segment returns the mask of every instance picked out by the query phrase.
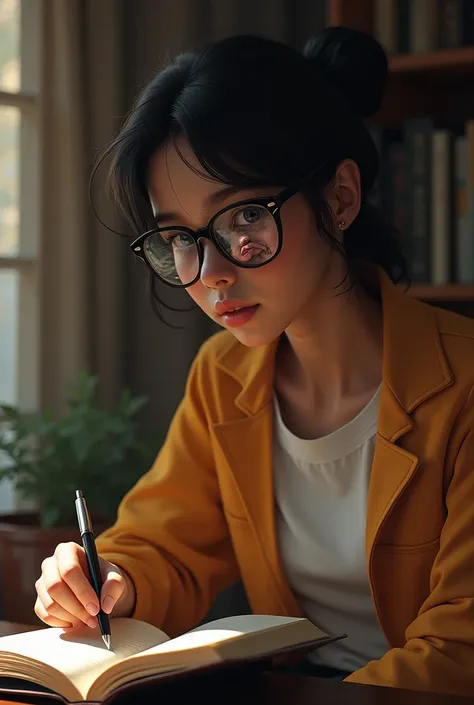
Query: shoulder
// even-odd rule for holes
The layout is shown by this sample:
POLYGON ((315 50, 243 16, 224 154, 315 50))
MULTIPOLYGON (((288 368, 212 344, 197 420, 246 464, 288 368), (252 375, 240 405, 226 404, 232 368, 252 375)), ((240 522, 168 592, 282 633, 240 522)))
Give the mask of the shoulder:
POLYGON ((474 319, 449 311, 439 308, 433 307, 436 317, 440 334, 449 338, 451 337, 458 340, 461 344, 474 345, 474 319))
POLYGON ((474 319, 469 318, 455 313, 438 308, 434 308, 434 314, 436 318, 440 339, 445 353, 455 378, 456 379, 464 378, 464 380, 474 386, 474 319))

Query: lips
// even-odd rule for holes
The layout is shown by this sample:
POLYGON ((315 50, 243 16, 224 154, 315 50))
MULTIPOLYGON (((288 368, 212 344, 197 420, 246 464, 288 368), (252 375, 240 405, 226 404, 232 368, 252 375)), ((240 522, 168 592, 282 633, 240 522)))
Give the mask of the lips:
POLYGON ((231 328, 235 328, 243 326, 251 320, 259 308, 259 303, 254 305, 234 308, 234 310, 229 310, 223 313, 221 317, 227 327, 231 328))
POLYGON ((253 304, 237 300, 227 300, 225 301, 218 301, 215 305, 215 310, 217 314, 221 316, 227 313, 233 312, 247 308, 255 306, 255 304, 253 304))

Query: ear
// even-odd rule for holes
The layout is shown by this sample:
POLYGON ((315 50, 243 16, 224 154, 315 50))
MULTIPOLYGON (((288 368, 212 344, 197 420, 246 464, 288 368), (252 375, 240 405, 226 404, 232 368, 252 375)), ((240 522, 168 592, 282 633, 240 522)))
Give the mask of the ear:
POLYGON ((360 210, 361 204, 361 195, 360 172, 356 163, 352 160, 347 159, 341 162, 337 167, 334 179, 327 189, 326 199, 334 217, 335 232, 340 231, 348 228, 356 218, 360 210))

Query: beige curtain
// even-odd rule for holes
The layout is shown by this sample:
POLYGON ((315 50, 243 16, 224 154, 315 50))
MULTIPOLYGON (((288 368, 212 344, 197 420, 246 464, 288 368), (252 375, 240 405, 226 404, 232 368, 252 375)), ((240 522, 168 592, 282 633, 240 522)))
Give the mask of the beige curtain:
MULTIPOLYGON (((82 369, 99 373, 101 396, 104 402, 113 402, 124 377, 124 266, 125 243, 98 225, 92 216, 88 196, 88 182, 93 160, 99 147, 107 142, 118 128, 123 111, 122 44, 122 5, 114 0, 44 0, 44 54, 41 123, 43 156, 42 192, 41 311, 42 358, 41 363, 41 400, 43 405, 58 410, 63 408, 71 384, 82 369)), ((95 189, 94 197, 102 218, 115 227, 114 215, 99 189, 95 189)))
MULTIPOLYGON (((149 307, 144 267, 128 252, 128 242, 104 230, 92 217, 86 189, 95 152, 113 136, 133 97, 168 57, 212 39, 239 32, 256 32, 299 45, 325 23, 326 0, 133 0, 44 0, 45 49, 42 130, 44 157, 43 188, 43 236, 41 282, 42 337, 41 386, 43 405, 62 410, 70 384, 83 368, 99 373, 101 401, 112 404, 123 384, 129 385, 134 392, 147 394, 150 400, 142 421, 156 430, 159 438, 163 435, 182 393, 189 366, 201 342, 214 330, 211 323, 199 312, 168 315, 170 322, 184 325, 180 330, 169 329, 154 317, 149 307)), ((102 219, 121 230, 103 193, 104 172, 100 173, 94 198, 102 219)), ((187 305, 187 295, 164 290, 162 295, 175 305, 187 305)))

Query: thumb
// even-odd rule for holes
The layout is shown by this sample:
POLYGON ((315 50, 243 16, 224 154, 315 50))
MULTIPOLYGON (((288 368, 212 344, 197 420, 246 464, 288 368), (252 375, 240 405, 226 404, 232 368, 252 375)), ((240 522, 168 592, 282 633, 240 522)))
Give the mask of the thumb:
POLYGON ((110 614, 123 593, 125 588, 125 580, 119 568, 113 564, 103 561, 102 569, 103 579, 104 580, 101 593, 101 607, 106 614, 110 614))

